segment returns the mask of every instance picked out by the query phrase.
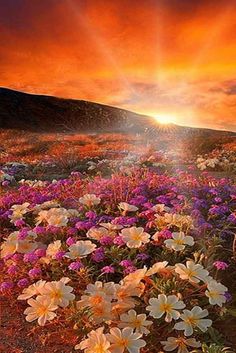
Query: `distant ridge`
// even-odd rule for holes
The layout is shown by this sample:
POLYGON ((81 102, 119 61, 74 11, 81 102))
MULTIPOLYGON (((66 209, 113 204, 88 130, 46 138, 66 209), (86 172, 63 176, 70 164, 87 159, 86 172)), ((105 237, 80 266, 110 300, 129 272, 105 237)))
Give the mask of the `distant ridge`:
POLYGON ((207 129, 185 127, 172 124, 167 129, 163 129, 162 125, 157 123, 152 117, 139 114, 126 110, 102 104, 81 100, 60 98, 52 96, 30 94, 2 87, 0 90, 0 128, 5 129, 17 129, 42 132, 66 132, 70 131, 85 132, 118 132, 132 132, 154 134, 174 134, 175 136, 188 135, 199 135, 204 136, 212 135, 212 132, 220 136, 236 136, 236 133, 231 132, 207 129))
POLYGON ((5 88, 0 88, 0 128, 13 129, 20 129, 36 131, 62 131, 75 130, 86 131, 106 131, 129 130, 142 131, 148 125, 157 125, 151 117, 138 114, 122 109, 82 100, 67 99, 51 96, 30 94, 5 88))

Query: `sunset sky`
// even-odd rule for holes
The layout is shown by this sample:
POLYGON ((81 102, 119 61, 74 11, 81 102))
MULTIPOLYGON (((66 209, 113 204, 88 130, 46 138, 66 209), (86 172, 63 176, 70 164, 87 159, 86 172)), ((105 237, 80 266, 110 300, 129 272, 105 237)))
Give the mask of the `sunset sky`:
POLYGON ((236 131, 236 0, 12 0, 0 0, 0 86, 31 92, 95 101, 158 117, 167 121, 190 126, 202 126, 236 131))

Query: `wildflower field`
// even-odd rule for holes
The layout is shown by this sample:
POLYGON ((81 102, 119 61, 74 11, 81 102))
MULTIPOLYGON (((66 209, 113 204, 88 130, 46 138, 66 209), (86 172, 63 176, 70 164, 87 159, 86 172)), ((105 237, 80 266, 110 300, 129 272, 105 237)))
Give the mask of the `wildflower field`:
POLYGON ((18 135, 18 144, 5 136, 5 145, 1 152, 0 237, 1 244, 0 273, 1 314, 0 329, 5 334, 0 341, 0 351, 6 353, 65 353, 74 352, 97 353, 155 353, 162 352, 185 353, 189 352, 218 353, 236 352, 236 193, 235 174, 236 166, 235 145, 231 143, 208 151, 190 153, 184 146, 166 151, 142 143, 135 137, 127 143, 127 137, 111 135, 107 138, 82 136, 77 150, 73 149, 72 136, 64 138, 62 144, 68 145, 68 154, 61 155, 58 145, 54 154, 45 155, 45 145, 41 143, 41 149, 32 150, 30 146, 24 156, 17 151, 21 141, 18 135), (109 141, 109 146, 102 146, 105 141, 109 141))

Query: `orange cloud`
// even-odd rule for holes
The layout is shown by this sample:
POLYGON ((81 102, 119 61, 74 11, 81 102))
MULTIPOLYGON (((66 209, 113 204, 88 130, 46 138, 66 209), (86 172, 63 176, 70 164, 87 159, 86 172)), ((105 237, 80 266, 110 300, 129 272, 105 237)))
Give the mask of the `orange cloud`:
POLYGON ((235 10, 236 0, 222 1, 201 0, 194 2, 187 0, 138 0, 134 1, 120 0, 113 1, 105 0, 49 0, 45 1, 18 0, 10 1, 0 0, 1 11, 0 16, 0 69, 1 85, 25 91, 83 99, 119 106, 139 112, 153 115, 164 114, 172 116, 172 120, 180 124, 221 128, 236 130, 235 64, 236 60, 236 17, 235 10))

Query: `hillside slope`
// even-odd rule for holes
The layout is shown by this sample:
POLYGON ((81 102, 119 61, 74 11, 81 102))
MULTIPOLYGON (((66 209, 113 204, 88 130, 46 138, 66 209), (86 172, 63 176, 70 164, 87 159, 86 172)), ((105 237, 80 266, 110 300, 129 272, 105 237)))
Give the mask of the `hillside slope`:
POLYGON ((156 122, 152 117, 139 114, 126 110, 102 104, 82 100, 58 98, 53 96, 37 95, 21 92, 5 88, 0 88, 0 128, 5 129, 16 129, 40 132, 68 132, 72 131, 81 132, 129 132, 148 133, 149 136, 158 137, 170 135, 176 139, 190 137, 200 137, 206 140, 208 137, 223 138, 231 138, 236 136, 236 133, 230 132, 199 128, 193 128, 171 124, 166 127, 156 122))
POLYGON ((12 90, 4 88, 0 88, 0 128, 21 129, 35 131, 67 131, 71 129, 77 129, 81 131, 104 131, 133 129, 139 131, 143 131, 146 125, 155 123, 152 118, 133 113, 126 110, 121 109, 101 104, 80 100, 58 98, 53 96, 35 95, 12 90))

